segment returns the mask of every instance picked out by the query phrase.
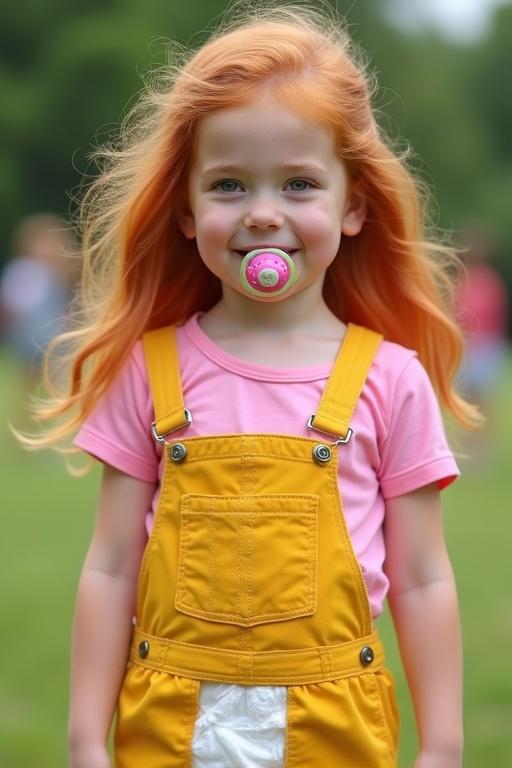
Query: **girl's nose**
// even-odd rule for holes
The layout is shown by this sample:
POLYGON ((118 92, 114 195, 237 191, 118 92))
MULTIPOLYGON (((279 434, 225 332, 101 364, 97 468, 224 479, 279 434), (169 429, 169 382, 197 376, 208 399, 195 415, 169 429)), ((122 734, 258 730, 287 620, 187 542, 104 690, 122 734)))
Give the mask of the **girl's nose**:
POLYGON ((253 199, 250 203, 244 218, 244 225, 248 228, 256 228, 260 229, 275 228, 281 227, 284 221, 283 215, 276 201, 270 197, 257 199, 253 199))

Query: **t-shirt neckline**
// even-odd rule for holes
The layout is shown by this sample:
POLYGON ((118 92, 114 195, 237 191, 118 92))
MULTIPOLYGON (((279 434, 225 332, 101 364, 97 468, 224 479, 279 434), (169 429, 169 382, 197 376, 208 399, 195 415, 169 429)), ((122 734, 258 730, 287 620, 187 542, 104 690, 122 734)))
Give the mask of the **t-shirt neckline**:
POLYGON ((238 358, 225 351, 212 340, 203 330, 199 324, 199 317, 204 313, 198 312, 190 317, 183 327, 189 340, 196 346, 203 355, 216 364, 226 370, 237 374, 246 378, 265 381, 295 382, 320 380, 329 377, 333 367, 333 362, 311 366, 287 368, 279 368, 258 364, 238 358))

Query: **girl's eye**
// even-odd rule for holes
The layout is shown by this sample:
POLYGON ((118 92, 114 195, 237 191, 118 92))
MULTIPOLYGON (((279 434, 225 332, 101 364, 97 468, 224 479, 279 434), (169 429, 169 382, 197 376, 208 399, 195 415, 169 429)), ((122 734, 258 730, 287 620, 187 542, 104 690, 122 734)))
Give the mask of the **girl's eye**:
POLYGON ((311 188, 311 182, 304 179, 294 179, 287 183, 292 192, 300 192, 305 191, 311 188))
POLYGON ((230 193, 238 191, 241 186, 237 181, 228 179, 226 180, 222 180, 215 183, 213 189, 219 191, 226 193, 230 193))

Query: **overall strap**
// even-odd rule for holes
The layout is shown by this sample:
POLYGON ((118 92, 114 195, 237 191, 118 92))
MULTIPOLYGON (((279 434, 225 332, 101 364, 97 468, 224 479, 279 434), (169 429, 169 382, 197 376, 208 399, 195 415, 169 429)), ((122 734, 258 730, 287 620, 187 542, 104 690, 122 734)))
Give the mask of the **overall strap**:
POLYGON ((191 421, 191 417, 188 411, 184 408, 176 338, 175 326, 169 326, 143 333, 143 344, 155 415, 155 421, 152 426, 153 436, 158 440, 162 441, 165 435, 188 425, 191 421))
POLYGON ((310 420, 308 424, 313 429, 340 437, 342 442, 347 442, 351 435, 350 422, 370 368, 380 343, 383 337, 376 332, 354 324, 349 324, 344 338, 335 361, 333 370, 325 388, 316 413, 310 420))

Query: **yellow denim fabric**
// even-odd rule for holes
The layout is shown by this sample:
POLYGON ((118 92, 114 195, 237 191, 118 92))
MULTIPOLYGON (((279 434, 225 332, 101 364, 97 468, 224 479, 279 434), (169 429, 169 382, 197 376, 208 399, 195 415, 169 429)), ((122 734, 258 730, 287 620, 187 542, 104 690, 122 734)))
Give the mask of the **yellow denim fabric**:
MULTIPOLYGON (((338 460, 343 461, 343 445, 335 444, 338 436, 343 438, 380 339, 379 335, 350 325, 312 425, 331 436, 313 432, 311 438, 266 434, 242 434, 186 438, 186 431, 168 436, 162 490, 154 525, 142 562, 138 585, 137 616, 128 666, 120 696, 115 738, 115 768, 175 768, 191 765, 191 745, 201 679, 251 685, 272 684, 287 685, 286 768, 389 768, 396 765, 398 721, 393 681, 385 665, 381 644, 373 627, 365 583, 348 534, 338 490, 338 460), (313 451, 320 443, 332 452, 325 464, 314 460, 313 451), (177 443, 187 448, 183 460, 174 462, 169 454, 177 443)), ((169 414, 183 412, 174 330, 167 328, 145 334, 144 340, 158 435, 169 414)))

